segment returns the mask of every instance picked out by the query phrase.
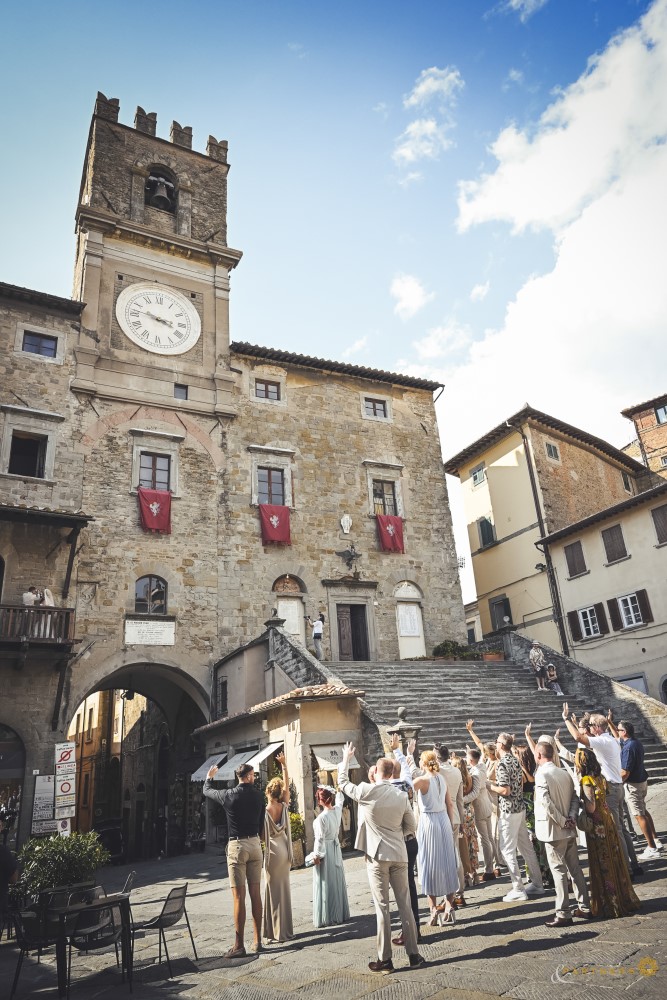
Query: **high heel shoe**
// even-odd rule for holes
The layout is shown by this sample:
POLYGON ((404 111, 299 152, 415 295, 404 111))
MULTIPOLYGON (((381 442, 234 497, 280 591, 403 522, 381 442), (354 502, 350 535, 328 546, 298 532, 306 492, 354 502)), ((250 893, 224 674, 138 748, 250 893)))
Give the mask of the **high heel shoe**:
POLYGON ((437 926, 441 915, 436 908, 436 910, 432 911, 431 912, 430 918, 428 922, 428 926, 437 926))
POLYGON ((444 926, 448 924, 454 925, 456 922, 456 916, 455 909, 451 907, 451 909, 443 913, 438 914, 440 926, 444 926))

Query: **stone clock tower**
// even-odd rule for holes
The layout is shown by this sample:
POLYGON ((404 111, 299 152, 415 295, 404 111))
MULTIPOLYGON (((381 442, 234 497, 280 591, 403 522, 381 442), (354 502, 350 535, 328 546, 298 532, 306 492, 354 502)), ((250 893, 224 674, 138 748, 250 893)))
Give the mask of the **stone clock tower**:
POLYGON ((192 150, 192 129, 172 122, 169 142, 156 136, 156 115, 137 108, 134 129, 118 123, 119 102, 98 92, 88 140, 76 218, 77 248, 73 297, 84 302, 73 390, 109 400, 129 401, 202 414, 233 416, 232 389, 235 379, 229 368, 229 276, 242 254, 226 245, 227 176, 227 142, 209 137, 205 155, 192 150))

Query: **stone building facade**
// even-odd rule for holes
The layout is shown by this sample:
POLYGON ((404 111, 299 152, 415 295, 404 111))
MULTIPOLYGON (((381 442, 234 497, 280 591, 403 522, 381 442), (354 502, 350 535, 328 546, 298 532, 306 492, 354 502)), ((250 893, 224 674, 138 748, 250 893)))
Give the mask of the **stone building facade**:
MULTIPOLYGON (((242 255, 226 244, 227 144, 209 137, 206 155, 191 149, 191 131, 173 123, 170 142, 157 137, 155 116, 138 109, 134 129, 118 122, 118 102, 98 95, 89 136, 77 214, 77 245, 73 300, 0 285, 0 442, 0 667, 12 681, 12 701, 4 700, 1 722, 12 726, 26 746, 26 775, 49 769, 54 743, 65 736, 79 704, 95 690, 134 690, 159 704, 173 738, 186 707, 192 730, 210 719, 212 673, 215 663, 260 632, 273 607, 286 619, 288 632, 305 644, 310 640, 304 617, 325 614, 325 655, 375 662, 429 651, 443 636, 464 638, 465 627, 433 394, 440 386, 425 380, 234 342, 229 339, 230 274, 242 255), (139 519, 139 486, 170 494, 170 534, 143 529, 139 519), (269 500, 289 512, 291 544, 262 543, 259 504, 269 500), (405 552, 381 550, 376 525, 378 512, 401 518, 405 552), (22 608, 22 595, 30 584, 53 591, 56 607, 22 608)), ((31 819, 25 812, 20 821, 24 837, 31 819)), ((28 776, 23 801, 32 799, 28 776)))
POLYGON ((621 413, 633 423, 636 438, 623 449, 625 453, 635 458, 655 473, 663 477, 667 477, 667 395, 663 394, 645 402, 626 408, 621 413))
POLYGON ((570 645, 560 602, 558 582, 549 552, 536 547, 543 537, 642 491, 656 478, 642 465, 605 441, 527 405, 523 409, 445 462, 446 471, 461 478, 482 631, 485 635, 511 625, 525 631, 530 638, 567 652, 570 645))

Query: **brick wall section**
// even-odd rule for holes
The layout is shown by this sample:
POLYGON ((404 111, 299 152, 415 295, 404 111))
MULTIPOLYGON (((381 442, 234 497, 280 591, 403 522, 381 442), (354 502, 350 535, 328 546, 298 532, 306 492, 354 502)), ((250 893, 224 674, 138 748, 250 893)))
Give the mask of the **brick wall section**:
MULTIPOLYGON (((544 645, 545 658, 556 665, 560 683, 564 692, 585 702, 591 711, 596 710, 606 714, 607 709, 611 707, 617 720, 624 716, 635 724, 638 737, 667 743, 667 706, 644 694, 588 667, 544 645), (634 712, 629 714, 628 703, 633 706, 634 712)), ((529 670, 529 655, 532 642, 513 630, 503 635, 506 659, 522 664, 529 670)))
POLYGON ((578 443, 531 424, 530 431, 535 467, 543 500, 544 514, 547 532, 553 532, 605 508, 627 499, 630 494, 624 488, 620 467, 607 460, 598 452, 592 452, 578 443), (545 445, 549 441, 557 444, 560 454, 560 462, 554 462, 547 458, 545 445))
MULTIPOLYGON (((662 458, 667 456, 667 423, 658 423, 654 406, 633 415, 636 432, 641 439, 641 443, 650 469, 662 476, 667 478, 667 466, 662 465, 662 458)), ((630 453, 630 446, 624 450, 642 462, 640 445, 638 441, 635 449, 630 453)), ((667 404, 667 398, 663 401, 663 405, 667 404)))

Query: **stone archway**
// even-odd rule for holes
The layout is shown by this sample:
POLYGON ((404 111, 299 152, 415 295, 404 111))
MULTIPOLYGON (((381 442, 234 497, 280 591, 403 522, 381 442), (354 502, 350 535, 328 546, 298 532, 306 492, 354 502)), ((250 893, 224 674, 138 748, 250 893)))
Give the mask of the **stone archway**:
POLYGON ((25 770, 25 750, 23 742, 18 734, 6 724, 0 723, 0 813, 5 823, 5 829, 0 842, 16 851, 20 815, 22 807, 25 770))

